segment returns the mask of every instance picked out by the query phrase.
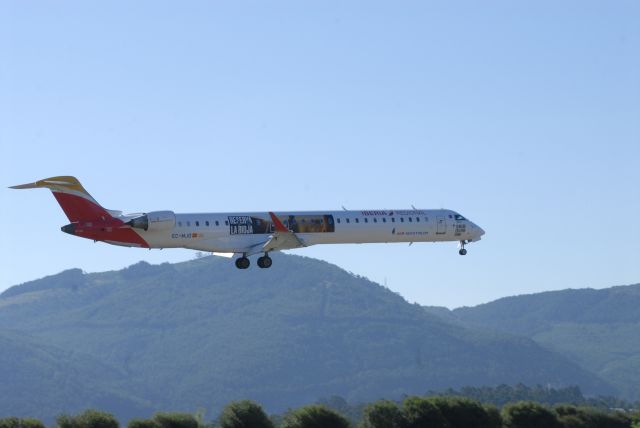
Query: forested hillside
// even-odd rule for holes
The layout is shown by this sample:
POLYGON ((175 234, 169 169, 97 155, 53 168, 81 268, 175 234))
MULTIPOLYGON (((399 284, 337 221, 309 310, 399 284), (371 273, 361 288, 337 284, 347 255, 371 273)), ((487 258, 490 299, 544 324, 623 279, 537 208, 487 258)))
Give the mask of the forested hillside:
MULTIPOLYGON (((0 325, 67 354, 51 353, 57 369, 45 368, 43 376, 53 376, 91 390, 110 391, 127 402, 112 401, 99 407, 124 418, 135 408, 143 417, 158 409, 189 411, 202 408, 215 412, 231 400, 250 398, 261 402, 272 412, 312 402, 323 396, 340 395, 354 402, 385 398, 467 385, 523 384, 578 385, 587 393, 609 394, 614 391, 603 381, 563 357, 544 349, 530 339, 460 327, 424 311, 383 287, 324 262, 296 256, 277 255, 273 269, 238 271, 229 260, 207 257, 183 263, 154 266, 140 263, 119 271, 88 274, 73 270, 14 287, 0 295, 0 325), (79 372, 69 354, 81 358, 87 369, 79 372)), ((3 404, 3 412, 48 418, 54 416, 33 402, 33 409, 22 409, 26 402, 9 397, 3 404)), ((27 350, 4 351, 4 359, 25 361, 27 350)), ((25 378, 19 388, 33 388, 34 379, 25 378)), ((59 403, 62 410, 71 404, 59 403)))
MULTIPOLYGON (((503 298, 490 303, 474 307, 460 308, 448 314, 450 320, 458 319, 465 325, 529 337, 548 349, 561 353, 616 386, 620 394, 626 398, 634 400, 640 399, 640 284, 596 290, 590 289, 566 290, 503 298)), ((442 315, 442 310, 430 312, 442 315)))
POLYGON ((122 386, 126 379, 123 372, 96 359, 70 349, 60 349, 14 331, 0 330, 0 416, 15 415, 26 417, 31 416, 45 418, 48 422, 53 415, 65 412, 77 412, 88 407, 107 408, 117 408, 120 415, 126 418, 149 411, 151 407, 145 401, 133 396, 122 386))

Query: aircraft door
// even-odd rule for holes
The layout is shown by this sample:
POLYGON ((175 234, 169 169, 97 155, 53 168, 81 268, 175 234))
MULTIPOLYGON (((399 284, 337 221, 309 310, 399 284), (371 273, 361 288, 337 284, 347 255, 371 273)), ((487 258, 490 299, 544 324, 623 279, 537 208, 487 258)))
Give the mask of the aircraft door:
POLYGON ((446 230, 447 226, 446 221, 446 217, 444 216, 437 216, 437 227, 436 234, 446 234, 446 230))

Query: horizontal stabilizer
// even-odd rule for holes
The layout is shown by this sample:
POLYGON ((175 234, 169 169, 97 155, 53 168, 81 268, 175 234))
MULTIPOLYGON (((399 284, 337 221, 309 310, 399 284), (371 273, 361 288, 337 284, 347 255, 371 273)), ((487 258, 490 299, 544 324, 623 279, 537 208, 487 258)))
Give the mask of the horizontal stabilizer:
POLYGON ((56 176, 30 183, 12 186, 9 188, 16 189, 22 189, 45 188, 51 190, 53 194, 70 221, 73 222, 84 220, 91 220, 112 217, 112 213, 104 208, 87 192, 79 181, 74 176, 56 176))
POLYGON ((11 186, 8 188, 15 189, 28 189, 42 187, 37 185, 39 184, 36 181, 35 183, 31 183, 19 185, 11 186))

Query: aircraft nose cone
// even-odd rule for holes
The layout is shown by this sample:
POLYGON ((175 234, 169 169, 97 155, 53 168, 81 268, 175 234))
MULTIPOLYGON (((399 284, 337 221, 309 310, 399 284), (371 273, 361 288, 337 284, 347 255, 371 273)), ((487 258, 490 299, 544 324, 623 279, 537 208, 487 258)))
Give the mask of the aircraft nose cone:
POLYGON ((473 226, 473 232, 472 232, 475 237, 475 239, 479 239, 478 240, 485 234, 484 228, 483 230, 481 227, 474 223, 473 226))

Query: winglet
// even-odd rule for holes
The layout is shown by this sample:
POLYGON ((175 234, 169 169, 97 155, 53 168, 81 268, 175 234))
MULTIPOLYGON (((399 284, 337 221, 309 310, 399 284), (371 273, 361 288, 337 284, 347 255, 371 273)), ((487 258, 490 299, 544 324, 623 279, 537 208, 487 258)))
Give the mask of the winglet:
POLYGON ((273 212, 269 212, 269 214, 275 226, 276 231, 281 232, 289 232, 289 229, 286 227, 284 225, 276 216, 273 212))

